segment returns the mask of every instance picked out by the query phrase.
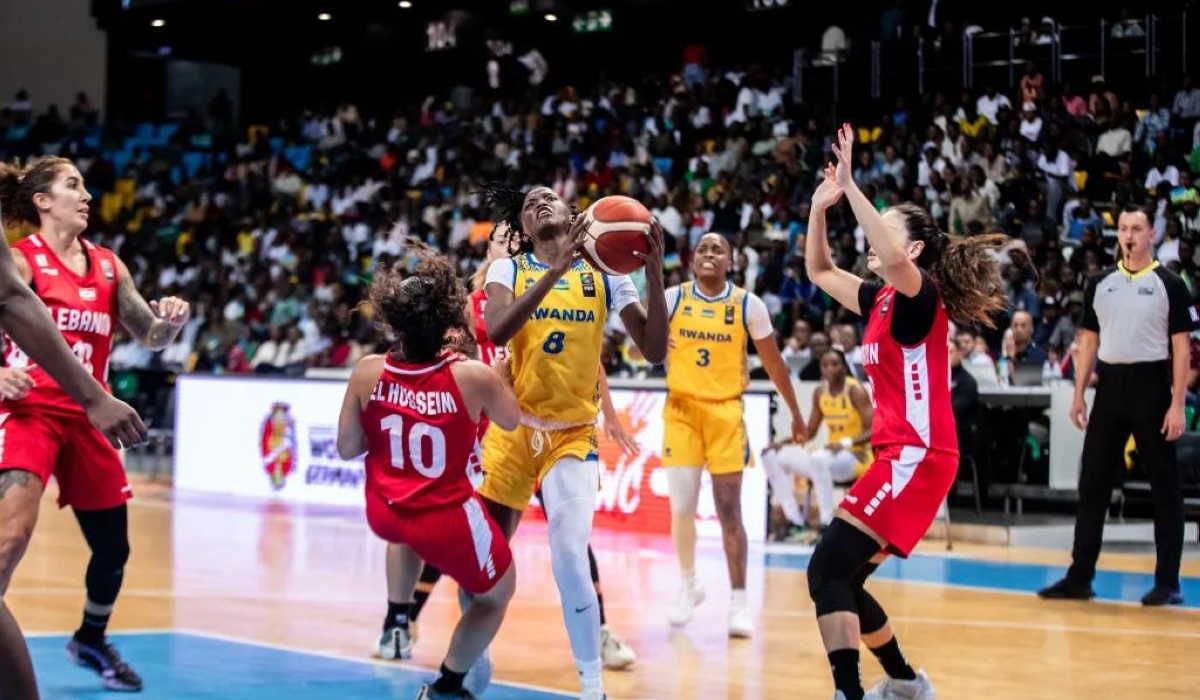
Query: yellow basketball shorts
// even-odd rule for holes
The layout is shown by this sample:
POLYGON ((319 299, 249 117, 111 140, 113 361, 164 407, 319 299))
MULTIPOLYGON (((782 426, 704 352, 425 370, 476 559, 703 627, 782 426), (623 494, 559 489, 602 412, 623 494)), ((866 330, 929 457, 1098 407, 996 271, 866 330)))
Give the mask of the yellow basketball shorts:
POLYGON ((529 503, 537 486, 548 471, 562 458, 572 457, 585 461, 599 458, 594 425, 578 426, 560 430, 541 430, 520 425, 514 431, 504 431, 493 425, 488 430, 483 441, 482 464, 485 479, 477 492, 480 496, 522 512, 529 503))
POLYGON ((664 410, 664 439, 662 462, 663 467, 684 466, 706 467, 711 474, 724 474, 737 473, 755 464, 744 424, 744 407, 741 398, 718 401, 711 401, 668 395, 664 410))

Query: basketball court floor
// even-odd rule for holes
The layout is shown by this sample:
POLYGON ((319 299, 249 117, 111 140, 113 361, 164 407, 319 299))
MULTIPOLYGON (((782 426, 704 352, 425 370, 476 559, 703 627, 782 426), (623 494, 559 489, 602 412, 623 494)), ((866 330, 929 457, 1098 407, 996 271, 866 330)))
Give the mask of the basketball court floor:
MULTIPOLYGON (((458 611, 454 586, 446 581, 425 608, 414 659, 399 665, 370 658, 386 605, 382 547, 356 510, 275 505, 206 496, 144 494, 140 489, 130 511, 133 552, 112 627, 117 647, 146 680, 145 700, 344 700, 366 698, 411 699, 439 665, 458 611)), ((887 609, 910 661, 930 672, 943 699, 1168 700, 1194 698, 1200 685, 1200 561, 1193 555, 1184 563, 1186 608, 1146 610, 1136 602, 1151 584, 1152 556, 1105 554, 1096 586, 1100 601, 1043 603, 1032 592, 1061 575, 1068 553, 959 544, 948 554, 942 543, 928 542, 909 561, 889 561, 869 586, 887 609)), ((640 654, 632 671, 605 673, 611 700, 829 700, 833 688, 807 594, 805 571, 809 549, 792 546, 752 547, 749 589, 759 631, 751 640, 729 640, 724 629, 728 588, 719 543, 703 545, 697 567, 710 595, 689 627, 674 631, 665 620, 678 580, 669 538, 598 532, 594 538, 610 625, 640 654)), ((89 671, 71 666, 63 652, 67 637, 80 621, 87 550, 70 512, 56 510, 48 493, 34 540, 7 596, 28 638, 46 700, 112 700, 89 671)), ((497 680, 484 697, 499 700, 577 697, 574 668, 551 575, 543 522, 528 522, 517 534, 518 593, 493 650, 497 680)), ((868 685, 880 676, 878 664, 864 651, 863 674, 868 685)))

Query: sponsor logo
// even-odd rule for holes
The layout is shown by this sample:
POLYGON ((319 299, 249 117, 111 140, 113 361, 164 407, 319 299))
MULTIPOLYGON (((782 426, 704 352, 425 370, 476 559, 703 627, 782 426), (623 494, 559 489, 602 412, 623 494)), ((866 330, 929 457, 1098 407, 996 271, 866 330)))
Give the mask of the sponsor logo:
POLYGON ((583 289, 583 296, 593 298, 597 295, 595 282, 593 273, 582 273, 581 277, 583 289))
POLYGON ((310 426, 308 432, 309 460, 306 468, 304 481, 306 485, 327 486, 338 488, 361 489, 365 480, 365 469, 362 460, 348 462, 341 459, 337 450, 337 426, 310 426))
POLYGON ((289 403, 275 402, 270 411, 263 421, 260 432, 260 452, 262 459, 262 465, 274 490, 278 491, 284 488, 287 478, 296 466, 297 442, 295 423, 289 403))
POLYGON ((727 306, 725 314, 725 325, 733 325, 735 321, 735 308, 732 306, 727 306))
POLYGON ((95 288, 79 288, 78 291, 80 299, 86 301, 95 301, 97 298, 97 294, 95 288))
POLYGON ((105 258, 99 261, 101 269, 106 279, 111 283, 114 279, 115 273, 111 262, 105 258))

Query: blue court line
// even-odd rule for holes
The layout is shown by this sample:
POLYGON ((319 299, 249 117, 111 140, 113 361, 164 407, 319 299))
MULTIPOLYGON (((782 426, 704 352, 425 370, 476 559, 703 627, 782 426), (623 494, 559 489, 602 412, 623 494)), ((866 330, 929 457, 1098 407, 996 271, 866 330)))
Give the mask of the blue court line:
MULTIPOLYGON (((349 700, 372 699, 414 700, 422 684, 431 681, 436 673, 403 666, 347 659, 179 632, 114 634, 111 639, 122 655, 143 678, 145 690, 134 697, 143 700, 349 700)), ((28 637, 43 700, 114 700, 114 693, 102 689, 98 675, 72 664, 65 655, 66 635, 28 637)), ((487 700, 562 700, 565 694, 494 682, 486 692, 487 700)))
MULTIPOLYGON (((923 583, 1032 594, 1065 576, 1066 567, 914 554, 905 560, 890 556, 872 577, 903 582, 923 583)), ((1092 585, 1098 600, 1140 603, 1141 597, 1153 587, 1153 574, 1099 570, 1092 585)), ((767 567, 805 571, 811 554, 767 552, 763 560, 767 567)), ((1186 601, 1184 607, 1200 610, 1200 579, 1184 577, 1181 581, 1181 588, 1186 601)))

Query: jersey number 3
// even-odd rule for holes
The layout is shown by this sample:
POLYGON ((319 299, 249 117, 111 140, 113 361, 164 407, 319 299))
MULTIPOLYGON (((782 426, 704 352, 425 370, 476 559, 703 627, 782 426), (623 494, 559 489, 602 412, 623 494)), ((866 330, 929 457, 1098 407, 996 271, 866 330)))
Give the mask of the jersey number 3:
POLYGON ((421 475, 431 479, 437 479, 444 473, 446 465, 446 442, 444 432, 439 428, 418 422, 408 426, 407 439, 405 441, 405 427, 402 415, 393 414, 381 420, 381 429, 388 432, 392 467, 403 470, 409 463, 421 475), (427 438, 430 444, 430 459, 426 461, 425 444, 427 438), (407 446, 407 459, 405 450, 407 446))
POLYGON ((698 354, 698 358, 696 361, 696 366, 705 367, 710 364, 710 351, 704 347, 697 350, 698 354))

